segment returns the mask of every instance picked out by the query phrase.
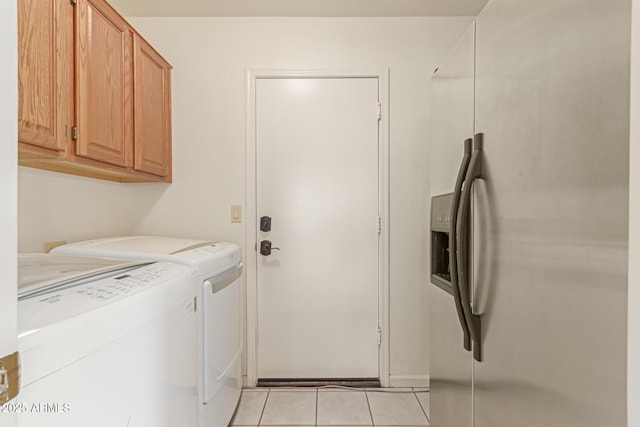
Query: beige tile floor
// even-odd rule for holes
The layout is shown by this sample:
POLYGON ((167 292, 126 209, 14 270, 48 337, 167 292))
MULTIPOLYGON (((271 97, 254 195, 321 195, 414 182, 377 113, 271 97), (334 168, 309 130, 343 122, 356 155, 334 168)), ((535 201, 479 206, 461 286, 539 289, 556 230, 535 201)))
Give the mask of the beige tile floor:
POLYGON ((415 388, 350 390, 330 388, 301 388, 295 389, 285 388, 260 389, 244 389, 231 426, 285 426, 289 427, 316 426, 346 427, 351 426, 429 426, 429 390, 415 388))

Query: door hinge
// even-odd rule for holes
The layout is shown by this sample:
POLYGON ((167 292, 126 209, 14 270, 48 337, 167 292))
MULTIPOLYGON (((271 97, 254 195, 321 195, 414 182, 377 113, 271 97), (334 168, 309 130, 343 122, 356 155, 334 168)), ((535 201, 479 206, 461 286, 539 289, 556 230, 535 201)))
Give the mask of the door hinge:
POLYGON ((78 133, 77 126, 72 126, 71 129, 71 136, 72 140, 77 140, 78 138, 78 133))
POLYGON ((378 216, 377 223, 377 233, 380 234, 381 234, 382 225, 381 222, 381 218, 382 217, 378 216))
POLYGON ((75 6, 77 4, 77 0, 70 0, 71 5, 75 6))
POLYGON ((378 120, 381 120, 382 114, 382 106, 381 102, 378 102, 377 107, 377 116, 378 120))
POLYGON ((0 404, 3 404, 14 398, 18 395, 20 387, 20 372, 19 353, 16 352, 0 359, 0 404))
POLYGON ((377 331, 377 345, 380 346, 382 341, 382 331, 380 326, 378 326, 377 331))

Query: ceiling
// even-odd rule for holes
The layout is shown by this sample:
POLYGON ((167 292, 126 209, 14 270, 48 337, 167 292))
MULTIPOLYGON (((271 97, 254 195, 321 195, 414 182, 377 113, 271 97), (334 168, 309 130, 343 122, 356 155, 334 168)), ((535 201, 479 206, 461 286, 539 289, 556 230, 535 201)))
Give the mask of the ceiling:
POLYGON ((251 16, 316 17, 385 17, 408 16, 477 16, 488 0, 179 0, 109 0, 112 5, 125 16, 183 17, 208 16, 226 17, 251 16))

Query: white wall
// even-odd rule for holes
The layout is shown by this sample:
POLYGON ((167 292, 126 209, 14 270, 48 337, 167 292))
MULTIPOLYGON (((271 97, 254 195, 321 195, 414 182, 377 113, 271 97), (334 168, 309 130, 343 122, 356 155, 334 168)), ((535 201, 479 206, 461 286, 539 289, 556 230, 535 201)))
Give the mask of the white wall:
POLYGON ((317 69, 390 68, 390 174, 391 222, 390 226, 391 324, 391 374, 400 379, 405 376, 426 379, 429 364, 428 309, 427 293, 429 161, 427 120, 429 116, 429 86, 433 69, 452 47, 472 19, 462 18, 130 18, 131 23, 173 64, 173 110, 174 184, 167 188, 152 188, 130 185, 132 207, 138 220, 133 231, 140 234, 159 233, 231 240, 243 245, 245 240, 245 224, 230 224, 230 204, 245 204, 245 69, 317 69))
POLYGON ((628 418, 628 427, 640 427, 640 284, 640 222, 640 171, 638 167, 640 163, 640 0, 632 0, 632 41, 631 64, 631 112, 630 129, 631 133, 630 146, 630 200, 629 255, 628 312, 629 319, 628 326, 628 394, 627 398, 628 418))
MULTIPOLYGON (((16 1, 0 2, 0 57, 4 60, 0 74, 0 151, 0 268, 3 277, 0 283, 0 358, 17 351, 17 306, 16 302, 17 264, 16 250, 17 240, 17 135, 17 70, 16 1)), ((15 414, 0 413, 0 426, 4 427, 15 426, 15 414)))
MULTIPOLYGON (((73 241, 108 236, 129 234, 132 230, 134 221, 129 213, 130 195, 125 184, 70 175, 24 167, 20 167, 18 174, 19 195, 18 204, 19 217, 18 225, 19 243, 18 248, 20 252, 43 252, 43 242, 63 240, 73 241)), ((147 184, 149 188, 162 189, 166 184, 147 184)), ((139 193, 146 193, 145 187, 140 187, 139 193)))

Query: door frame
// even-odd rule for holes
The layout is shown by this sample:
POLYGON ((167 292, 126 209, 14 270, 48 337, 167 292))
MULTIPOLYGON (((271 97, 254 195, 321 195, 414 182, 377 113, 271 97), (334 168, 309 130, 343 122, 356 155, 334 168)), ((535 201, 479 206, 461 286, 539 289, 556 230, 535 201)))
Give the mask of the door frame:
MULTIPOLYGON (((0 195, 2 202, 0 209, 0 228, 3 238, 0 242, 0 267, 3 272, 3 281, 0 285, 0 359, 13 354, 18 350, 17 329, 17 282, 18 263, 17 259, 18 199, 18 102, 19 98, 17 80, 18 82, 18 21, 17 2, 13 1, 0 4, 0 31, 3 40, 0 46, 0 53, 6 64, 0 84, 1 92, 5 94, 0 102, 0 131, 3 141, 0 151, 0 195)), ((13 427, 17 425, 16 411, 0 412, 0 427, 13 427)), ((18 365, 18 376, 21 369, 18 365)))
POLYGON ((379 101, 381 105, 379 128, 379 194, 378 209, 381 220, 381 231, 378 243, 378 255, 379 259, 378 280, 379 291, 378 322, 381 329, 381 342, 378 350, 379 372, 379 379, 383 387, 389 387, 390 361, 389 332, 389 111, 389 69, 326 70, 322 69, 294 70, 246 69, 246 82, 245 187, 245 222, 246 324, 246 334, 247 386, 254 387, 257 383, 257 342, 258 338, 257 293, 257 229, 256 134, 256 84, 258 79, 319 78, 378 78, 379 101))

